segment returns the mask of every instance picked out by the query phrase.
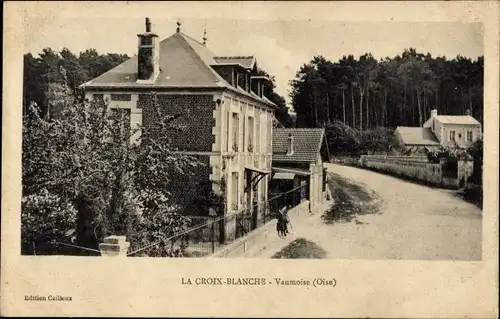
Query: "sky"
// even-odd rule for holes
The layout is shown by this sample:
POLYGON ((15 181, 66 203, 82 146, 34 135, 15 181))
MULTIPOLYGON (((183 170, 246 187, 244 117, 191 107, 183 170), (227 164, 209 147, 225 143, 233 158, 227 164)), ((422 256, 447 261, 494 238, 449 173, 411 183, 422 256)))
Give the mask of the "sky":
MULTIPOLYGON (((309 61, 316 55, 322 55, 329 60, 337 60, 344 55, 352 54, 357 57, 369 51, 377 58, 392 57, 402 53, 405 48, 416 48, 418 52, 451 58, 461 55, 475 59, 483 54, 483 23, 456 22, 350 21, 334 21, 307 19, 265 19, 260 20, 213 18, 185 18, 181 16, 164 18, 155 16, 151 18, 153 32, 157 33, 161 40, 174 33, 177 27, 176 22, 180 19, 182 32, 201 41, 205 25, 208 39, 207 46, 216 55, 254 55, 259 66, 275 77, 278 92, 290 103, 288 82, 292 80, 301 66, 309 61)), ((100 53, 126 53, 133 56, 137 50, 137 34, 145 30, 144 17, 97 17, 81 16, 48 18, 40 16, 33 16, 25 31, 25 51, 36 55, 46 46, 58 51, 65 47, 76 53, 92 47, 100 53)))

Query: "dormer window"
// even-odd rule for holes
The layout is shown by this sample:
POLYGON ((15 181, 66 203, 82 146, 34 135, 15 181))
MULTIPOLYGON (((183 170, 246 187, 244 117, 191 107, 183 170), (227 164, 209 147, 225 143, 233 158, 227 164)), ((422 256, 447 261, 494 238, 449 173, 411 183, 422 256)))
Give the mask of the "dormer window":
POLYGON ((265 83, 270 80, 269 79, 267 76, 252 76, 251 79, 251 86, 252 90, 258 97, 262 98, 264 95, 264 91, 265 83))
POLYGON ((239 76, 238 71, 237 69, 233 69, 233 85, 236 87, 238 87, 238 80, 239 76))
POLYGON ((245 73, 245 90, 246 92, 250 92, 250 72, 248 71, 246 72, 245 73))

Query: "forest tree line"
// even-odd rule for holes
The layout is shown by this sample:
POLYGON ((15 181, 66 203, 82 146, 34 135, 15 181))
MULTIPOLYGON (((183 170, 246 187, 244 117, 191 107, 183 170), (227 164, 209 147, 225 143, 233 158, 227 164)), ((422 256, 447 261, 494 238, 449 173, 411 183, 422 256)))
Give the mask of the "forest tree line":
POLYGON ((24 54, 23 95, 23 115, 29 107, 30 103, 35 102, 44 115, 49 111, 52 100, 56 99, 58 94, 62 91, 62 85, 66 82, 69 89, 75 94, 79 94, 78 86, 106 72, 116 66, 124 62, 130 58, 127 54, 119 54, 115 53, 99 54, 96 50, 91 48, 79 53, 78 56, 65 47, 59 53, 50 48, 44 48, 40 54, 36 57, 30 53, 24 54))
POLYGON ((388 57, 378 60, 369 52, 356 59, 353 55, 344 56, 338 61, 330 61, 321 56, 316 56, 308 63, 303 65, 290 83, 292 104, 297 116, 297 127, 325 127, 327 123, 339 122, 361 131, 378 127, 394 128, 398 126, 421 126, 429 118, 431 109, 437 109, 439 114, 454 115, 464 115, 468 112, 479 121, 483 123, 483 86, 484 56, 479 57, 475 60, 462 56, 458 56, 450 60, 443 56, 432 57, 430 53, 422 54, 412 48, 405 49, 403 53, 392 58, 388 57))

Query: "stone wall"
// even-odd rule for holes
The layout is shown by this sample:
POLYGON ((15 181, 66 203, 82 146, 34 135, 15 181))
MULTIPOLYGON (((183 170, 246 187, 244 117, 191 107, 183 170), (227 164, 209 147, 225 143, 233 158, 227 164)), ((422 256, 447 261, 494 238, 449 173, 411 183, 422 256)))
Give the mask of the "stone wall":
POLYGON ((441 186, 449 188, 463 188, 467 183, 468 178, 472 175, 473 169, 473 161, 467 160, 459 160, 457 167, 457 178, 450 178, 443 175, 443 162, 439 163, 433 163, 429 162, 426 156, 390 156, 362 155, 360 161, 361 166, 396 175, 401 176, 420 181, 437 186, 441 186))
POLYGON ((429 163, 426 157, 395 156, 361 156, 361 166, 371 168, 378 170, 404 176, 436 185, 440 184, 442 180, 442 171, 440 163, 429 163))

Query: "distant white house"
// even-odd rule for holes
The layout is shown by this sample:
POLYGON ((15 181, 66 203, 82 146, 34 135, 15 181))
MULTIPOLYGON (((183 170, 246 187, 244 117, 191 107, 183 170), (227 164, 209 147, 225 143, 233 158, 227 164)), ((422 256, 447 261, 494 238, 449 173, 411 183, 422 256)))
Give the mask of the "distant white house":
POLYGON ((401 126, 397 127, 395 134, 405 148, 414 151, 425 149, 433 149, 442 146, 465 148, 469 147, 475 141, 481 138, 481 134, 482 130, 481 123, 469 115, 438 115, 437 110, 432 110, 430 118, 423 124, 423 127, 407 127, 401 126))

